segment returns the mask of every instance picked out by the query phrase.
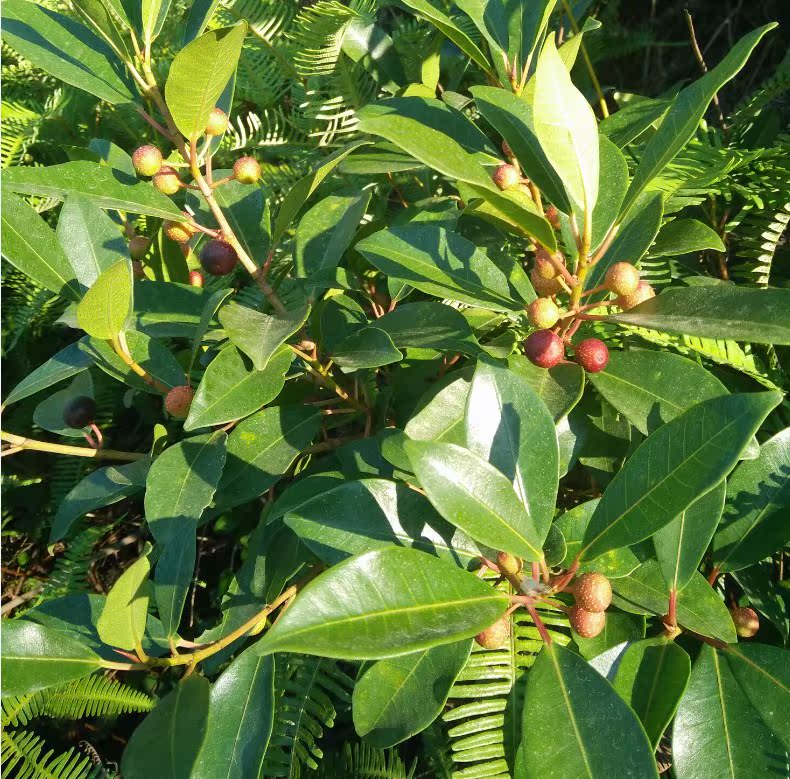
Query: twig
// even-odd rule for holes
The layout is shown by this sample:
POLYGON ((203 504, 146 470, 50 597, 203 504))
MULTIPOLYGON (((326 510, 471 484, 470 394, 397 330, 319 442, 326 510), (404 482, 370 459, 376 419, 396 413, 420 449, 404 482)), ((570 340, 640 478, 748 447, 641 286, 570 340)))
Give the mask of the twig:
POLYGON ((42 584, 14 598, 2 606, 0 610, 0 615, 4 617, 19 606, 39 595, 44 588, 44 585, 42 584))
MULTIPOLYGON (((703 74, 707 73, 708 69, 697 41, 692 17, 688 9, 684 9, 684 14, 689 33, 692 50, 703 74)), ((724 135, 727 136, 727 129, 725 123, 725 118, 721 108, 717 93, 714 93, 712 101, 717 111, 724 135)))
POLYGON ((85 457, 99 459, 111 459, 131 462, 145 458, 148 454, 107 449, 98 449, 51 443, 16 435, 0 430, 0 440, 4 441, 22 449, 47 452, 57 454, 85 457))

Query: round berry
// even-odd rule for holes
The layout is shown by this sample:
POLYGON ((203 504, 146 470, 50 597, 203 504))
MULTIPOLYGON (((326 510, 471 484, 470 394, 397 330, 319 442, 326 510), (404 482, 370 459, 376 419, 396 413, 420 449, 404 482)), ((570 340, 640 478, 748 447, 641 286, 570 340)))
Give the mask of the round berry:
POLYGON ((133 277, 138 279, 143 280, 147 278, 143 264, 138 260, 132 260, 132 269, 133 277))
POLYGON ((201 288, 204 286, 204 277, 200 272, 196 270, 192 270, 189 274, 189 284, 194 287, 201 288))
POLYGON ((621 309, 626 310, 630 309, 655 296, 655 292, 650 284, 642 280, 640 280, 635 291, 629 295, 617 297, 617 304, 621 309))
POLYGON ((249 156, 238 158, 233 166, 233 173, 237 181, 243 184, 254 184, 261 178, 261 169, 260 165, 256 159, 249 156))
POLYGON ((576 604, 586 611, 596 613, 605 611, 611 603, 612 597, 612 587, 607 577, 599 573, 585 573, 577 579, 572 590, 575 598, 576 604))
POLYGON ((195 393, 191 386, 186 385, 173 387, 165 397, 165 408, 170 415, 177 419, 186 419, 189 413, 190 407, 195 393))
POLYGON ((96 409, 96 403, 91 397, 85 396, 78 396, 71 399, 65 406, 63 412, 63 421, 67 427, 78 429, 83 428, 88 425, 94 420, 96 409))
POLYGON ((564 358, 565 350, 563 342, 559 336, 550 330, 544 329, 529 334, 525 342, 525 352, 528 359, 534 364, 542 368, 550 368, 555 366, 564 358))
POLYGON ((164 166, 153 176, 152 182, 154 187, 161 192, 167 195, 172 195, 179 191, 181 182, 177 173, 172 167, 164 166))
POLYGON ((499 552, 497 558, 497 564, 500 570, 503 574, 516 575, 522 570, 523 564, 521 560, 513 555, 505 552, 499 552))
POLYGON ((502 190, 507 190, 517 188, 521 181, 521 177, 518 171, 513 165, 507 164, 502 164, 497 167, 492 175, 492 179, 498 188, 502 190))
POLYGON ((135 236, 130 239, 128 246, 130 255, 133 260, 142 260, 146 254, 150 245, 150 240, 143 236, 135 236))
POLYGON ((534 267, 530 272, 530 280, 535 291, 542 297, 549 297, 557 294, 562 291, 562 287, 558 277, 547 279, 540 276, 534 267))
POLYGON ((164 222, 163 228, 166 236, 171 240, 182 244, 186 243, 197 233, 197 229, 188 222, 178 222, 169 220, 164 222))
POLYGON ((220 276, 229 274, 235 267, 238 259, 236 252, 232 246, 226 241, 219 239, 212 239, 205 243, 200 252, 200 263, 204 270, 211 275, 220 276))
POLYGON ((205 132, 207 135, 214 136, 222 135, 227 129, 229 121, 227 114, 219 108, 215 107, 211 111, 205 132))
POLYGON ((609 357, 609 352, 605 343, 599 339, 595 338, 587 338, 575 347, 575 354, 576 362, 589 373, 596 373, 601 371, 606 367, 609 357))
POLYGON ((132 160, 133 166, 138 175, 149 177, 153 176, 161 169, 163 162, 163 157, 161 151, 156 147, 152 145, 143 145, 135 150, 132 155, 132 160))
POLYGON ((735 625, 738 636, 746 638, 751 638, 759 631, 759 617, 754 609, 747 607, 736 607, 731 610, 732 619, 735 625))
POLYGON ((559 319, 560 315, 560 310, 556 304, 549 298, 540 297, 530 303, 527 309, 528 318, 531 324, 540 329, 547 329, 553 327, 559 319))
POLYGON ((551 254, 544 249, 540 249, 535 256, 534 265, 534 269, 537 275, 544 279, 554 279, 558 274, 555 266, 551 259, 551 254))
POLYGON ((555 205, 550 204, 546 207, 545 214, 546 218, 550 223, 555 230, 560 229, 560 225, 559 212, 555 205))
POLYGON ((605 612, 589 612, 575 604, 569 611, 569 619, 571 627, 580 637, 589 639, 595 637, 601 633, 605 626, 606 618, 605 612))
POLYGON ((610 291, 619 296, 629 296, 636 292, 640 279, 638 269, 630 263, 626 262, 618 262, 611 266, 607 271, 605 277, 604 286, 610 291))
POLYGON ((510 621, 508 617, 504 617, 492 625, 475 636, 476 643, 482 647, 488 649, 494 649, 502 647, 508 640, 510 636, 510 621))

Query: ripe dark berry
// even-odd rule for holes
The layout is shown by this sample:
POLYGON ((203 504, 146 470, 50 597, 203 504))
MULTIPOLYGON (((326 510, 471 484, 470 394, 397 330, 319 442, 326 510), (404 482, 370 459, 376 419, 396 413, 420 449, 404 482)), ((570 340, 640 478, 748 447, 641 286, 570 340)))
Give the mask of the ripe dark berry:
POLYGON ((738 636, 746 638, 751 638, 759 631, 759 619, 758 615, 752 608, 746 607, 736 607, 731 610, 732 619, 735 625, 738 636))
POLYGON ((69 401, 65 406, 63 412, 63 420, 66 426, 71 428, 80 429, 88 425, 94 420, 96 409, 96 404, 94 400, 87 396, 77 396, 69 401))
POLYGON ((533 287, 537 294, 543 297, 549 297, 557 294, 563 289, 558 278, 545 279, 540 275, 535 267, 530 272, 530 279, 533 287))
POLYGON ((504 617, 492 625, 475 636, 476 643, 482 647, 488 649, 494 649, 502 647, 508 641, 510 634, 510 621, 508 617, 504 617))
POLYGON ((179 243, 186 243, 197 233, 197 229, 187 221, 179 222, 169 220, 164 223, 163 228, 166 235, 169 239, 179 243))
POLYGON ((528 318, 531 324, 536 327, 542 329, 547 329, 553 327, 559 319, 560 315, 560 310, 556 304, 549 298, 540 297, 530 303, 527 309, 528 318))
POLYGON ((605 626, 606 617, 605 612, 589 612, 575 604, 569 611, 569 620, 572 628, 581 638, 593 638, 600 634, 605 626))
POLYGON ((517 169, 513 165, 503 164, 497 167, 492 175, 492 179, 498 188, 502 190, 514 189, 520 185, 521 177, 517 169))
POLYGON ((556 206, 549 204, 546 209, 545 214, 546 218, 550 223, 555 230, 560 229, 560 225, 559 212, 556 206))
POLYGON ((194 287, 201 288, 204 286, 204 277, 200 272, 196 270, 192 270, 189 274, 189 284, 194 287))
POLYGON ((578 344, 575 348, 575 356, 576 362, 588 372, 595 373, 602 371, 607 365, 609 357, 609 352, 607 347, 604 342, 596 338, 589 338, 578 344))
POLYGON ((195 393, 193 389, 187 385, 173 387, 165 397, 165 408, 170 415, 177 419, 186 419, 189 413, 190 407, 195 393))
POLYGON ((612 588, 608 578, 601 574, 593 572, 584 574, 577 579, 573 586, 572 591, 576 602, 584 611, 596 613, 605 611, 611 603, 612 597, 612 588))
POLYGON ((630 263, 626 262, 618 262, 611 266, 607 271, 605 277, 604 286, 610 291, 619 296, 628 296, 634 294, 638 287, 640 279, 638 269, 630 263))
POLYGON ((153 176, 161 169, 163 162, 163 157, 161 151, 156 147, 152 145, 143 145, 135 150, 132 155, 132 162, 135 170, 139 175, 149 177, 153 176))
POLYGON ((150 245, 150 241, 148 238, 141 236, 135 236, 130 239, 128 246, 130 255, 133 260, 142 260, 146 254, 150 245))
POLYGON ((223 134, 227 129, 229 121, 226 113, 215 106, 211 111, 206 129, 205 131, 207 135, 216 136, 223 134))
POLYGON ((237 254, 233 247, 226 241, 219 239, 210 239, 203 247, 200 252, 200 262, 204 270, 211 275, 219 276, 228 274, 233 270, 237 262, 237 254))
POLYGON ((631 295, 619 296, 617 299, 617 305, 624 310, 628 310, 655 296, 655 292, 650 284, 642 280, 640 280, 635 291, 631 295))
POLYGON ((243 184, 254 184, 261 178, 261 169, 260 165, 256 159, 252 157, 246 156, 238 159, 234 164, 233 169, 233 173, 237 181, 243 184))
POLYGON ((525 341, 525 352, 528 359, 534 364, 543 368, 550 368, 555 366, 564 358, 565 350, 563 342, 557 334, 547 329, 543 329, 530 334, 525 341))
POLYGON ((172 167, 164 166, 153 176, 152 182, 154 187, 161 192, 167 195, 172 195, 179 191, 180 187, 180 179, 176 171, 172 167))
POLYGON ((516 575, 522 570, 523 564, 521 560, 513 555, 505 552, 499 552, 497 558, 497 564, 500 570, 503 574, 516 575))

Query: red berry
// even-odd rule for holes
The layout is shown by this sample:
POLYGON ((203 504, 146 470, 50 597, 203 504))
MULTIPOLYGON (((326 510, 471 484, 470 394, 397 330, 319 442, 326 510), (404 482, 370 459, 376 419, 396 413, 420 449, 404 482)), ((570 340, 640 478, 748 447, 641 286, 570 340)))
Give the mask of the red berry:
POLYGON ((510 621, 508 617, 504 617, 492 625, 475 636, 476 643, 482 647, 488 649, 494 649, 502 647, 508 641, 510 634, 510 621))
POLYGON ((546 218, 550 223, 555 230, 560 229, 560 225, 559 212, 556 206, 549 204, 546 209, 545 214, 546 218))
POLYGON ((731 610, 732 619, 735 625, 738 636, 746 638, 751 638, 759 631, 759 618, 757 613, 752 608, 746 607, 736 607, 731 610))
POLYGON ((226 113, 215 106, 211 111, 206 129, 205 131, 207 135, 214 136, 222 135, 227 129, 229 121, 226 113))
POLYGON ((96 403, 91 397, 85 396, 78 396, 71 399, 65 406, 63 412, 63 420, 66 426, 75 429, 80 429, 88 425, 94 420, 96 409, 96 403))
POLYGON ((650 284, 642 280, 640 280, 635 291, 631 295, 619 296, 617 299, 617 305, 624 310, 628 310, 655 296, 655 292, 650 284))
POLYGON ((563 342, 557 334, 547 329, 543 329, 530 334, 525 341, 525 352, 528 359, 534 364, 542 368, 550 368, 555 366, 564 358, 565 350, 563 342))
POLYGON ((186 243, 199 231, 187 221, 179 222, 169 220, 164 223, 163 228, 166 235, 169 239, 179 243, 186 243))
POLYGON ((583 609, 588 612, 596 613, 605 611, 611 603, 612 597, 612 588, 608 578, 601 574, 593 572, 584 574, 577 579, 573 586, 572 590, 576 603, 583 609))
POLYGON ((163 162, 163 157, 161 151, 156 147, 152 145, 143 145, 135 150, 132 155, 132 162, 136 172, 140 175, 148 177, 154 176, 161 169, 163 162))
POLYGON ((260 165, 256 159, 252 157, 246 156, 236 160, 233 167, 233 172, 236 180, 243 184, 254 184, 261 178, 261 169, 260 165))
POLYGON ((588 372, 595 373, 602 371, 607 365, 609 357, 609 352, 607 347, 604 342, 596 338, 589 338, 578 344, 575 348, 575 354, 576 362, 588 372))
POLYGON ((497 556, 497 565, 502 573, 512 575, 516 575, 522 570, 523 564, 521 560, 513 555, 505 552, 499 552, 497 556))
POLYGON ((135 236, 130 239, 128 246, 130 255, 133 260, 142 260, 146 254, 150 245, 150 241, 148 238, 141 236, 135 236))
POLYGON ((152 182, 154 187, 161 192, 167 195, 172 195, 179 191, 181 182, 177 173, 172 167, 164 166, 153 176, 152 182))
POLYGON ((605 277, 604 286, 610 291, 619 296, 628 296, 634 294, 638 287, 640 279, 638 269, 630 263, 626 262, 618 262, 611 266, 607 271, 605 277))
POLYGON ((192 270, 189 274, 189 284, 194 287, 201 288, 204 286, 204 277, 200 272, 196 270, 192 270))
POLYGON ((521 177, 518 171, 513 165, 507 164, 502 164, 497 167, 492 175, 492 179, 496 185, 502 190, 507 190, 516 188, 520 183, 521 177))
POLYGON ((229 274, 234 268, 237 262, 237 254, 233 247, 226 241, 219 239, 210 239, 202 248, 200 252, 200 263, 204 270, 211 275, 220 276, 229 274))
POLYGON ((606 617, 605 612, 589 612, 575 604, 569 611, 569 620, 572 628, 581 638, 593 638, 600 634, 605 627, 606 617))
POLYGON ((540 297, 530 303, 527 309, 528 318, 531 324, 536 327, 542 329, 547 329, 553 327, 559 319, 560 315, 560 309, 550 298, 540 297))
POLYGON ((177 419, 186 419, 189 413, 190 407, 195 393, 193 389, 187 385, 173 387, 165 397, 165 408, 170 415, 177 419))

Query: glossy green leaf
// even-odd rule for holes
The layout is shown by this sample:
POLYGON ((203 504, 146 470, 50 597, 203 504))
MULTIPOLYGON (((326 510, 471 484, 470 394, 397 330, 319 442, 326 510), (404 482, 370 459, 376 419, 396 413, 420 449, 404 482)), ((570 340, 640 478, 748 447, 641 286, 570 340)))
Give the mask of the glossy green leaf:
POLYGON ((672 101, 666 98, 650 99, 646 98, 620 107, 618 111, 603 119, 599 126, 599 130, 621 149, 637 139, 666 113, 672 101))
POLYGON ((161 543, 168 543, 186 526, 192 525, 196 527, 202 513, 211 501, 218 484, 226 457, 227 434, 220 430, 186 439, 166 449, 154 462, 150 469, 146 483, 145 514, 149 529, 156 540, 161 543))
POLYGON ((220 0, 197 0, 190 6, 186 21, 182 42, 185 46, 186 45, 202 34, 206 26, 209 22, 220 0))
MULTIPOLYGON (((582 656, 591 662, 602 654, 606 657, 611 649, 622 645, 626 642, 632 643, 644 639, 646 630, 645 616, 611 610, 607 612, 603 631, 593 638, 584 638, 574 633, 573 638, 582 656)), ((613 681, 612 676, 607 675, 608 681, 613 681)))
POLYGON ((92 362, 88 356, 82 352, 77 343, 72 343, 65 347, 19 382, 4 400, 3 405, 7 406, 50 387, 57 383, 80 373, 90 366, 92 362))
MULTIPOLYGON (((77 13, 95 29, 115 53, 120 53, 125 57, 129 57, 129 51, 120 31, 120 26, 109 9, 118 0, 108 0, 107 5, 101 0, 75 0, 73 6, 77 13)), ((125 24, 122 20, 119 24, 125 24)))
POLYGON ((691 670, 691 663, 688 655, 681 647, 664 637, 658 637, 635 642, 628 647, 619 662, 613 684, 615 689, 638 716, 644 727, 653 749, 657 748, 660 740, 671 720, 687 686, 691 670))
POLYGON ((216 505, 227 508, 247 502, 261 495, 278 481, 301 452, 311 443, 321 426, 322 417, 319 411, 308 406, 275 406, 259 411, 241 422, 231 432, 227 441, 227 459, 217 490, 216 505))
POLYGON ((135 282, 135 322, 137 329, 152 337, 193 337, 200 323, 203 305, 209 297, 207 290, 171 282, 146 280, 135 282))
POLYGON ((371 551, 351 558, 331 568, 305 587, 261 641, 261 648, 269 653, 288 651, 348 659, 377 659, 405 654, 471 637, 490 625, 503 615, 508 603, 507 596, 497 591, 478 577, 450 563, 414 550, 393 547, 371 551))
POLYGON ((355 730, 366 742, 378 748, 391 747, 422 731, 434 721, 443 709, 452 686, 467 662, 471 648, 471 641, 465 640, 393 658, 380 660, 363 669, 354 687, 352 709, 355 730))
MULTIPOLYGON (((598 136, 599 146, 599 189, 598 198, 593 212, 591 245, 593 252, 600 247, 617 219, 622 201, 628 188, 629 180, 628 165, 624 154, 604 134, 598 136)), ((641 255, 636 256, 641 247, 637 247, 634 255, 629 259, 635 263, 641 255)))
POLYGON ((517 495, 527 511, 538 538, 545 539, 553 517, 558 487, 559 453, 553 419, 546 405, 530 384, 513 371, 496 363, 479 361, 473 377, 468 397, 465 422, 468 449, 492 465, 512 482, 517 495))
MULTIPOLYGON (((734 643, 737 638, 730 614, 725 604, 700 573, 695 572, 687 585, 677 596, 677 614, 678 624, 694 632, 729 643, 734 643)), ((642 613, 646 610, 660 616, 666 614, 668 605, 667 588, 657 562, 652 560, 643 564, 627 577, 617 579, 612 582, 614 590, 619 599, 617 605, 637 607, 642 613)))
POLYGON ((782 745, 760 719, 720 653, 706 644, 695 662, 687 690, 679 705, 673 726, 672 745, 673 768, 678 779, 756 779, 785 773, 786 760, 782 745))
POLYGON ((166 634, 170 638, 177 634, 186 600, 194 575, 196 556, 196 524, 184 524, 180 531, 164 543, 154 569, 154 595, 159 616, 166 634))
POLYGON ((209 682, 202 676, 195 674, 176 684, 172 692, 164 697, 133 733, 123 753, 121 768, 125 779, 190 779, 200 751, 206 737, 209 714, 210 688, 209 682))
POLYGON ((89 335, 95 338, 105 340, 116 339, 126 328, 132 311, 133 301, 133 291, 131 262, 127 259, 122 259, 103 271, 93 284, 77 307, 77 320, 80 327, 89 335))
POLYGON ((141 642, 146 626, 150 587, 149 580, 151 565, 149 558, 150 544, 141 556, 121 574, 109 592, 101 614, 96 624, 98 635, 104 643, 121 649, 132 650, 141 642))
POLYGON ((738 461, 738 457, 765 418, 781 399, 777 393, 734 394, 710 399, 698 404, 654 432, 640 445, 610 482, 589 524, 580 554, 588 559, 593 559, 607 551, 632 544, 650 536, 688 508, 693 502, 720 483, 738 461))
POLYGON ((436 441, 465 445, 466 437, 464 419, 470 383, 466 377, 457 377, 438 389, 429 390, 431 396, 415 412, 403 430, 410 439, 425 441, 436 441))
POLYGON ((83 396, 94 398, 93 382, 90 372, 84 372, 77 375, 66 388, 50 395, 39 403, 33 414, 33 423, 42 429, 65 436, 82 439, 85 428, 79 429, 69 427, 64 421, 64 411, 67 404, 76 397, 83 396))
POLYGON ((97 654, 74 635, 20 619, 16 620, 4 620, 1 634, 2 652, 0 663, 2 667, 2 696, 20 696, 87 676, 99 669, 101 660, 97 654))
POLYGON ((279 394, 284 384, 285 374, 291 364, 293 353, 284 345, 271 357, 264 370, 256 371, 233 345, 229 345, 220 352, 209 365, 205 372, 192 403, 189 416, 184 425, 185 430, 193 430, 205 426, 221 424, 248 416, 263 407, 279 394))
POLYGON ((401 483, 377 478, 341 482, 336 486, 327 486, 318 494, 312 495, 285 514, 285 522, 317 556, 332 565, 349 557, 372 549, 393 546, 407 546, 451 560, 464 568, 479 557, 479 551, 473 542, 440 517, 425 497, 401 483))
POLYGON ((529 673, 523 711, 522 744, 526 779, 567 779, 571 777, 585 777, 589 779, 606 779, 623 775, 623 755, 628 755, 628 771, 641 779, 658 776, 652 749, 638 718, 603 677, 578 655, 555 642, 544 646, 529 673), (612 733, 617 733, 617 749, 612 748, 612 733))
POLYGON ((790 539, 786 512, 790 506, 790 427, 785 429, 761 445, 758 459, 742 462, 728 482, 726 503, 720 526, 713 539, 713 562, 722 571, 735 571, 751 565, 783 548, 790 539))
POLYGON ((84 25, 34 2, 23 0, 8 0, 4 4, 3 16, 4 40, 34 65, 61 80, 112 104, 129 103, 134 99, 127 80, 123 74, 123 65, 105 42, 84 25))
POLYGON ((25 274, 33 281, 43 287, 74 301, 81 300, 81 291, 67 257, 61 248, 53 231, 35 210, 26 202, 14 194, 4 191, 3 196, 2 221, 2 257, 25 274))
POLYGON ((527 561, 538 561, 543 558, 542 545, 543 537, 536 528, 533 520, 516 492, 510 479, 480 457, 457 445, 433 442, 407 441, 404 446, 412 467, 428 497, 443 517, 476 540, 492 548, 516 555, 527 561))
POLYGON ((723 508, 726 491, 726 482, 722 483, 690 505, 687 509, 658 531, 652 539, 659 564, 667 586, 671 590, 682 590, 696 571, 709 545, 720 519, 723 508))
POLYGON ((398 348, 409 347, 433 349, 441 351, 459 351, 466 354, 478 355, 481 349, 474 336, 471 328, 464 315, 452 306, 430 301, 422 301, 413 303, 404 303, 375 321, 375 327, 387 333, 398 348))
POLYGON ((257 646, 252 646, 239 655, 212 685, 209 708, 207 735, 194 770, 190 779, 244 779, 260 775, 261 764, 269 742, 273 726, 275 702, 274 673, 274 656, 261 655, 257 646))
POLYGON ((391 338, 385 331, 373 326, 369 326, 348 335, 335 349, 332 354, 334 361, 346 371, 351 371, 367 368, 374 368, 400 361, 403 357, 403 353, 396 348, 391 338))
POLYGON ((777 629, 781 635, 785 646, 790 642, 790 606, 784 596, 783 588, 776 587, 773 561, 767 560, 731 573, 734 579, 742 589, 751 606, 770 621, 777 629))
POLYGON ((726 248, 719 235, 707 225, 693 219, 676 219, 664 225, 659 232, 649 252, 650 257, 678 256, 689 253, 710 250, 725 252, 726 248))
POLYGON ((232 27, 224 27, 205 33, 181 49, 171 64, 165 88, 165 98, 175 123, 179 130, 187 139, 196 140, 204 133, 211 111, 215 106, 236 68, 247 29, 246 21, 232 27))
POLYGON ((555 423, 559 421, 569 413, 582 397, 585 381, 585 373, 577 364, 562 364, 548 370, 537 367, 520 355, 514 355, 509 360, 509 365, 512 370, 530 384, 533 389, 538 393, 551 413, 555 423))
POLYGON ((204 338, 209 329, 216 314, 219 308, 228 296, 234 291, 230 288, 216 290, 205 302, 200 317, 200 321, 192 338, 192 348, 188 368, 188 373, 191 374, 198 356, 204 338))

